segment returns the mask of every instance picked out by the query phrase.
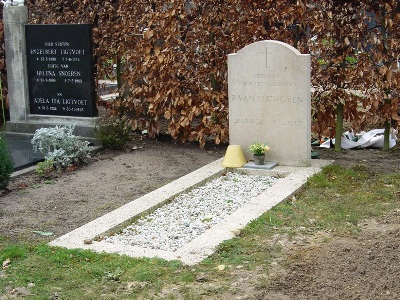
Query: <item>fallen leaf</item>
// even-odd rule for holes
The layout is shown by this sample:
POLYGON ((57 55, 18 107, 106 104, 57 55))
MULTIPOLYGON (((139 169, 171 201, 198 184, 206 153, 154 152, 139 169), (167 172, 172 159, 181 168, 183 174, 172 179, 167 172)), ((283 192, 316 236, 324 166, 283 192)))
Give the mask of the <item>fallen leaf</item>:
POLYGON ((69 166, 66 168, 66 170, 71 172, 76 170, 77 168, 77 166, 73 165, 69 166))
POLYGON ((55 233, 52 232, 38 231, 37 231, 33 231, 33 233, 43 236, 51 236, 55 233))
POLYGON ((225 269, 225 265, 218 265, 217 268, 219 271, 223 271, 225 269))
POLYGON ((3 269, 4 269, 8 268, 11 263, 10 259, 5 259, 7 260, 3 261, 2 265, 3 269))

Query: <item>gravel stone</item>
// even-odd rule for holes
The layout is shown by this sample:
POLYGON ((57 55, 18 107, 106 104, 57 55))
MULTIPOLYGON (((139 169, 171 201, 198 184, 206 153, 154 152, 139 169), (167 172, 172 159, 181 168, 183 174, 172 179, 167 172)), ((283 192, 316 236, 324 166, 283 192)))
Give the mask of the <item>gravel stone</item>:
POLYGON ((256 175, 244 175, 236 173, 228 173, 217 178, 200 187, 194 189, 187 193, 181 194, 169 203, 159 208, 150 214, 142 217, 134 223, 123 229, 121 233, 104 237, 106 242, 128 245, 134 245, 142 247, 170 251, 176 251, 214 225, 220 222, 226 217, 241 207, 251 199, 268 189, 277 179, 273 177, 256 175))

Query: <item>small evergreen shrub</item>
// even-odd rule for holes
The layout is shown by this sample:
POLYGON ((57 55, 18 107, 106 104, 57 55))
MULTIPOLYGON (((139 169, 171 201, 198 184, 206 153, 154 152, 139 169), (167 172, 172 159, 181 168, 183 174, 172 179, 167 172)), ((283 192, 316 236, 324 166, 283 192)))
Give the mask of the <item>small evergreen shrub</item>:
POLYGON ((69 125, 67 126, 57 126, 50 128, 43 128, 36 130, 35 134, 31 141, 34 151, 39 152, 45 155, 45 160, 53 162, 56 169, 65 168, 72 165, 77 165, 83 162, 87 162, 90 157, 90 151, 92 148, 87 141, 83 141, 73 134, 72 133, 76 125, 69 125))
POLYGON ((13 163, 10 153, 9 153, 7 148, 7 144, 3 136, 0 133, 0 189, 4 189, 8 186, 14 166, 13 163))
POLYGON ((117 150, 122 149, 131 138, 131 128, 127 124, 125 117, 120 119, 107 119, 103 120, 99 126, 95 130, 95 136, 101 143, 104 148, 112 149, 117 150))

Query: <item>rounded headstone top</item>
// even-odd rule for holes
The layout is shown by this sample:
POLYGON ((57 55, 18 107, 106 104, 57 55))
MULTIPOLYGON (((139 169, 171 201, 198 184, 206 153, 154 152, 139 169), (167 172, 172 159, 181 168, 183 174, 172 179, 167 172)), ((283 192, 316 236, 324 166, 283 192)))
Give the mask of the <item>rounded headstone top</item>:
POLYGON ((263 47, 269 46, 282 47, 278 49, 288 49, 296 55, 302 55, 297 49, 290 45, 286 43, 280 41, 274 40, 261 40, 245 46, 245 47, 239 50, 238 53, 245 53, 252 50, 249 49, 265 48, 263 47))
POLYGON ((14 6, 24 6, 24 0, 1 0, 1 1, 5 7, 14 6))

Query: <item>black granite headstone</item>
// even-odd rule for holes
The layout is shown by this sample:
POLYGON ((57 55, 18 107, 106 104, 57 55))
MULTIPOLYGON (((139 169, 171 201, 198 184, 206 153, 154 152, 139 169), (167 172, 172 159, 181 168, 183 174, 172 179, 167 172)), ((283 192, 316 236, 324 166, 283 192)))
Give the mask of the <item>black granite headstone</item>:
POLYGON ((30 110, 31 114, 67 116, 93 117, 97 116, 95 100, 94 78, 93 73, 92 26, 88 24, 60 24, 56 25, 26 25, 25 29, 26 33, 27 61, 30 102, 30 110))

